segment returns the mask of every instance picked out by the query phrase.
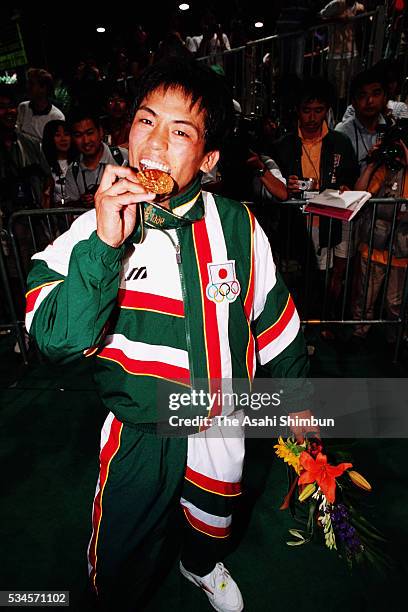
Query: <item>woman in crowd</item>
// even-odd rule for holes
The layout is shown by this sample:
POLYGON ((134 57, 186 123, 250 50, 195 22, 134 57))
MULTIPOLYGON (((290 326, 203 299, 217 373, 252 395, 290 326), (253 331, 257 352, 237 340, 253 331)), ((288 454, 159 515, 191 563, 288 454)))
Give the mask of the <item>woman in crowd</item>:
POLYGON ((54 184, 51 202, 53 206, 60 206, 64 205, 65 195, 65 177, 69 164, 75 159, 75 150, 72 141, 71 134, 65 121, 59 120, 54 120, 47 123, 44 129, 42 145, 43 152, 51 169, 54 182, 54 184))

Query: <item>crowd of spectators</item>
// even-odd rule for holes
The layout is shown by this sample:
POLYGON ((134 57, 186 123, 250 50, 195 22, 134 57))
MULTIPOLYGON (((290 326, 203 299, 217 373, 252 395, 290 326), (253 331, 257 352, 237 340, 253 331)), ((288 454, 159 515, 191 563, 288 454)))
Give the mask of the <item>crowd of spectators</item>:
MULTIPOLYGON (((361 216, 361 228, 351 236, 349 223, 329 222, 327 217, 314 216, 308 232, 302 209, 279 204, 287 200, 305 197, 300 187, 303 179, 310 179, 314 192, 328 188, 344 190, 363 189, 380 196, 407 197, 408 129, 401 129, 394 141, 398 149, 392 165, 375 154, 385 133, 400 121, 408 118, 408 108, 400 96, 402 78, 401 65, 392 60, 383 60, 368 70, 355 73, 357 52, 349 19, 366 9, 361 3, 338 0, 326 4, 297 0, 285 4, 277 23, 277 32, 297 32, 296 36, 281 38, 281 72, 293 77, 286 81, 294 112, 285 123, 279 117, 243 115, 239 100, 235 100, 236 126, 221 160, 211 176, 203 176, 204 188, 215 193, 254 203, 254 208, 270 238, 277 262, 283 271, 290 261, 301 275, 306 271, 305 246, 310 240, 313 257, 312 294, 312 315, 318 316, 325 284, 332 316, 336 316, 336 305, 343 293, 346 259, 351 256, 354 261, 353 299, 350 305, 350 317, 372 319, 387 266, 391 224, 389 210, 380 210, 374 230, 374 248, 367 249, 371 218, 368 212, 361 216), (321 19, 340 19, 342 28, 333 30, 329 45, 327 78, 302 78, 305 47, 300 29, 310 25, 318 14, 321 19), (339 99, 344 102, 345 113, 341 121, 336 121, 331 110, 339 99), (371 258, 373 272, 366 284, 368 262, 371 258), (367 304, 362 298, 368 288, 367 304), (352 104, 345 104, 349 92, 352 104)), ((224 78, 222 54, 233 45, 245 44, 249 38, 242 23, 236 20, 230 33, 211 15, 202 21, 200 34, 188 36, 176 29, 170 30, 153 53, 146 47, 148 38, 142 27, 137 28, 133 52, 119 45, 113 50, 110 64, 102 68, 91 53, 78 63, 61 110, 55 97, 53 76, 45 69, 31 68, 27 71, 26 96, 22 101, 15 86, 0 84, 0 174, 1 226, 6 229, 11 213, 22 208, 73 206, 91 207, 106 164, 127 164, 128 139, 132 120, 132 105, 137 77, 149 63, 176 56, 211 57, 212 68, 224 78)), ((408 259, 406 243, 407 213, 403 205, 399 205, 394 219, 399 251, 392 254, 385 306, 391 318, 398 317, 408 259)), ((29 267, 30 241, 26 224, 21 220, 16 225, 24 271, 29 267)), ((11 250, 2 242, 13 292, 19 294, 16 269, 11 250)), ((354 335, 363 338, 369 331, 368 324, 355 327, 354 335)), ((23 301, 16 297, 18 316, 22 317, 23 301)), ((45 243, 49 237, 39 223, 38 228, 45 243)))

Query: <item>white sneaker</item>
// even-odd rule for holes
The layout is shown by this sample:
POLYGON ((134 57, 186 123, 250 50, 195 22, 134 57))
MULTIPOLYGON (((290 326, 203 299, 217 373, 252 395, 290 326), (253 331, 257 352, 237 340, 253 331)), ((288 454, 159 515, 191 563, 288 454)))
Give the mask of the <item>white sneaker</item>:
POLYGON ((221 562, 217 563, 212 572, 203 577, 194 574, 186 570, 180 560, 180 571, 187 579, 197 586, 204 590, 213 608, 219 612, 241 612, 244 606, 242 596, 237 584, 233 579, 228 571, 221 562))

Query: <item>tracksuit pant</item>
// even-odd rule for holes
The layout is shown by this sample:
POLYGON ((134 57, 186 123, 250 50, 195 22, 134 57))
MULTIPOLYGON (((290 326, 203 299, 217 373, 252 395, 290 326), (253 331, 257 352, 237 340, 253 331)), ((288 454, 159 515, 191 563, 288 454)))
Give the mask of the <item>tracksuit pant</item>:
MULTIPOLYGON (((176 437, 163 438, 156 434, 152 425, 129 426, 122 423, 110 413, 104 424, 101 435, 100 472, 94 501, 92 521, 93 532, 88 549, 88 568, 92 586, 105 609, 133 610, 137 608, 137 598, 143 594, 156 573, 170 536, 173 541, 179 539, 182 550, 181 558, 185 568, 200 576, 207 575, 224 556, 230 528, 233 499, 241 492, 239 482, 222 484, 219 480, 201 476, 193 469, 187 469, 188 439, 176 437), (180 521, 180 502, 187 520, 180 521)), ((219 459, 225 464, 224 451, 230 453, 231 442, 216 440, 208 444, 221 448, 219 459)), ((233 447, 242 443, 235 441, 233 447)))

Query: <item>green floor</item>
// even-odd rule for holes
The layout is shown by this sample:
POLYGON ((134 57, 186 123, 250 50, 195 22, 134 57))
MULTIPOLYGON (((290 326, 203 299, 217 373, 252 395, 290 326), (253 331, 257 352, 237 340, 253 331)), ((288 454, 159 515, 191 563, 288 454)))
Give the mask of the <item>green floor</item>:
MULTIPOLYGON (((19 359, 12 351, 12 338, 0 339, 0 407, 1 505, 0 514, 2 559, 0 566, 0 590, 70 590, 72 610, 87 610, 83 595, 86 588, 86 549, 90 532, 90 511, 97 475, 99 431, 105 415, 94 390, 88 361, 59 368, 50 365, 34 366, 23 372, 19 359)), ((247 612, 348 611, 407 610, 405 588, 408 576, 405 547, 408 543, 408 470, 406 458, 408 443, 406 439, 380 441, 362 440, 353 442, 353 454, 357 465, 373 484, 374 490, 368 498, 366 512, 388 535, 395 567, 387 577, 359 573, 351 574, 335 554, 314 543, 300 548, 290 548, 285 543, 287 529, 293 526, 291 515, 278 509, 286 488, 286 474, 282 463, 274 460, 271 440, 248 440, 245 478, 246 492, 237 508, 233 551, 227 560, 228 567, 239 583, 245 599, 247 612)), ((406 376, 406 367, 391 365, 391 354, 376 336, 369 340, 365 350, 357 353, 316 339, 311 341, 316 347, 312 361, 314 376, 406 376)), ((179 575, 175 561, 169 573, 152 588, 152 597, 145 611, 210 611, 205 596, 179 575)))

